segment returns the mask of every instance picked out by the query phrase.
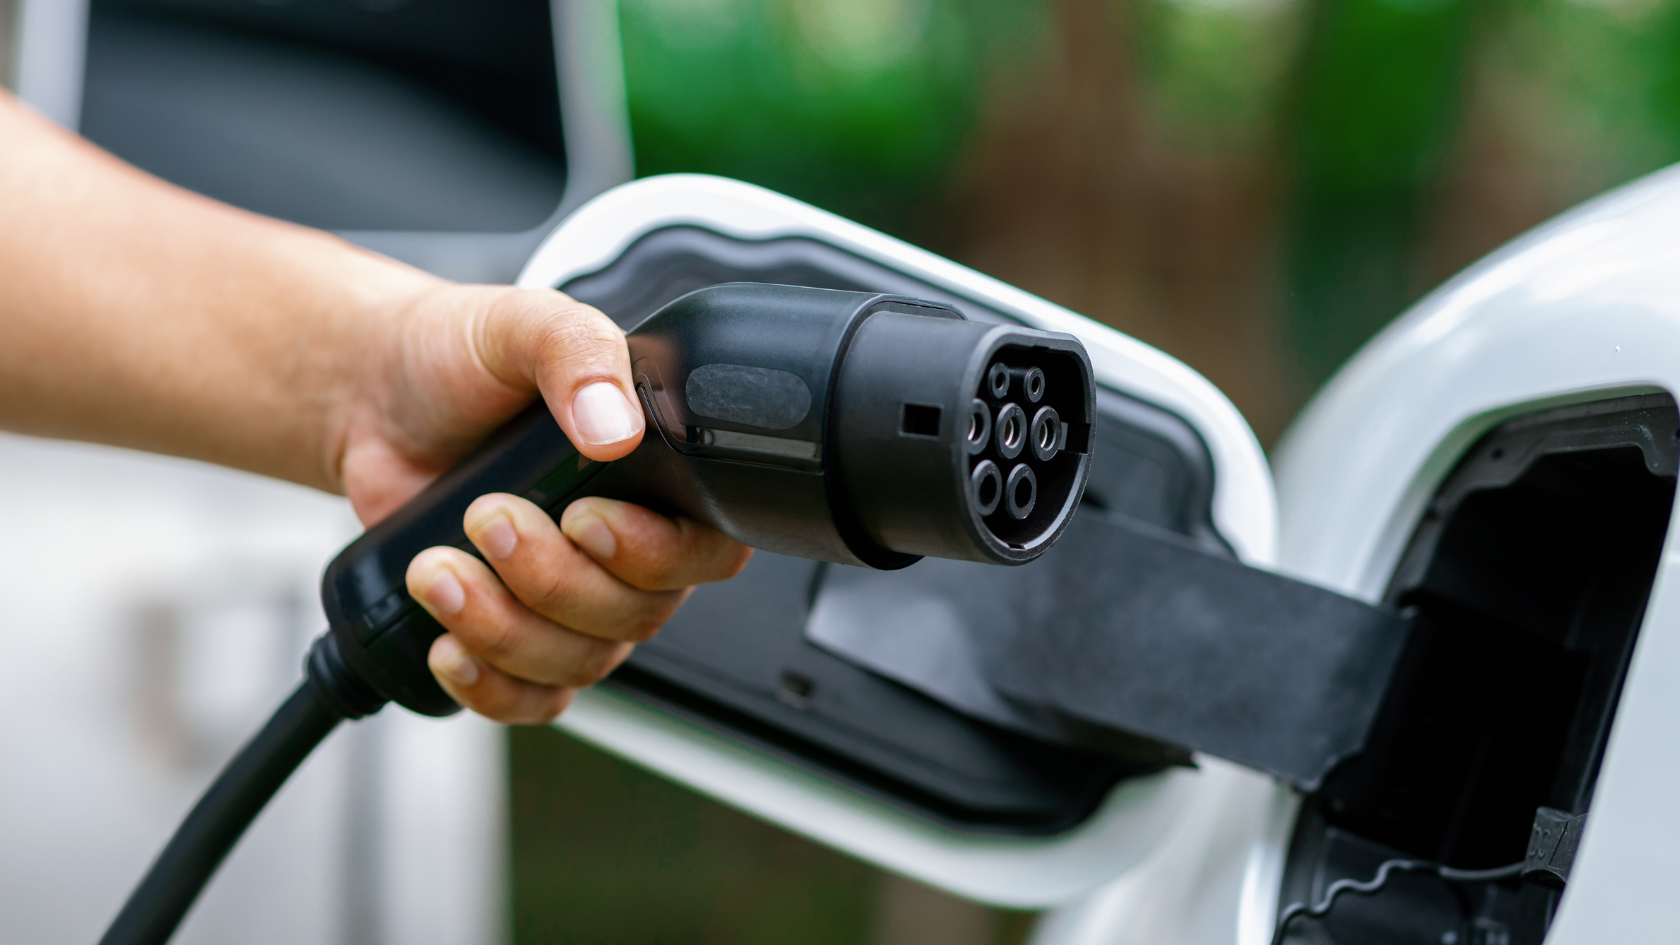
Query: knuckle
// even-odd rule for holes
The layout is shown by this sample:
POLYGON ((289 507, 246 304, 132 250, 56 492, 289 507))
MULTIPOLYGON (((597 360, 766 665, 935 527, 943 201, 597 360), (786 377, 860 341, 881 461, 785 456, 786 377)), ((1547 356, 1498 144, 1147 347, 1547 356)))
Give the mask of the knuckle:
POLYGON ((515 724, 530 724, 535 725, 548 724, 560 716, 569 706, 575 694, 575 690, 568 688, 561 688, 548 693, 532 707, 527 716, 515 724))
POLYGON ((609 642, 589 640, 582 654, 565 667, 562 681, 565 686, 584 688, 595 684, 609 675, 619 662, 618 647, 609 642))
POLYGON ((587 681, 584 685, 592 685, 607 677, 616 665, 614 648, 606 646, 597 646, 585 665, 583 675, 587 681))
POLYGON ((470 693, 457 694, 456 699, 466 708, 480 715, 495 721, 505 723, 509 721, 510 709, 505 695, 496 693, 470 693))
POLYGON ((736 543, 734 559, 725 570, 724 579, 732 578, 738 575, 746 568, 754 553, 754 549, 748 546, 736 543))
POLYGON ((617 669, 630 654, 633 649, 633 645, 620 642, 601 648, 598 662, 594 669, 594 681, 598 682, 610 675, 617 669))
POLYGON ((543 716, 549 701, 544 687, 534 687, 518 683, 504 687, 498 687, 496 692, 484 700, 484 707, 472 706, 473 710, 495 721, 505 724, 524 724, 546 720, 543 716))
POLYGON ((624 351, 625 343, 622 335, 611 322, 592 310, 573 309, 550 321, 543 332, 542 347, 546 360, 563 367, 593 362, 618 356, 624 351))
POLYGON ((467 628, 468 643, 477 655, 493 663, 500 662, 517 653, 524 643, 524 634, 513 620, 489 618, 473 622, 472 626, 467 628))
POLYGON ((624 635, 631 643, 645 643, 652 639, 674 614, 688 595, 689 590, 685 589, 678 591, 664 591, 648 610, 627 623, 624 628, 624 635))
POLYGON ((544 570, 541 577, 532 583, 525 593, 517 594, 532 609, 551 619, 555 619, 564 605, 574 596, 574 583, 568 568, 558 567, 544 570))
POLYGON ((487 718, 500 722, 507 722, 513 717, 518 707, 516 696, 506 686, 486 685, 482 681, 465 694, 465 699, 458 698, 466 708, 487 718))
POLYGON ((679 586, 685 582, 681 580, 683 571, 684 555, 674 554, 656 554, 645 560, 638 576, 638 586, 650 590, 664 590, 679 586))
POLYGON ((702 566, 707 580, 725 580, 734 576, 744 569, 752 554, 752 549, 710 528, 688 519, 683 519, 679 521, 686 557, 702 566))
POLYGON ((583 688, 594 684, 600 678, 593 675, 587 661, 573 661, 563 666, 560 672, 556 674, 556 682, 560 685, 583 688))
POLYGON ((662 614, 655 613, 638 617, 625 622, 620 628, 619 636, 625 640, 634 644, 646 643, 654 637, 666 621, 662 614))

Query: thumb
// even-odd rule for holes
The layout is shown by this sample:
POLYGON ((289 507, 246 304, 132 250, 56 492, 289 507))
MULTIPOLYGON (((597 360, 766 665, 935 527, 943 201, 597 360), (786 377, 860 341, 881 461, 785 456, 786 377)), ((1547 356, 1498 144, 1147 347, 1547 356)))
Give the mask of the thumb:
POLYGON ((524 290, 507 293, 495 302, 481 323, 477 347, 487 369, 512 386, 536 387, 566 434, 585 456, 598 461, 614 460, 630 453, 639 443, 644 430, 643 413, 631 379, 629 356, 623 331, 601 312, 555 291, 524 290))

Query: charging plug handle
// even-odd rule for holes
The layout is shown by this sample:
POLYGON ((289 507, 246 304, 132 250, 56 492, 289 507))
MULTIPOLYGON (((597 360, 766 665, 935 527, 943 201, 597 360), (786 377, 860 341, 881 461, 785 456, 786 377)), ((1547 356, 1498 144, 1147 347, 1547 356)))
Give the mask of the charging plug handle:
POLYGON ((754 548, 799 557, 891 571, 928 556, 1009 565, 1035 560, 1064 533, 1088 478, 1096 390, 1089 358, 1079 341, 1068 335, 967 320, 950 305, 894 295, 739 282, 704 288, 671 302, 628 333, 631 371, 648 429, 636 451, 614 463, 593 463, 578 453, 541 402, 535 403, 434 483, 339 554, 322 579, 322 603, 345 665, 378 695, 424 715, 448 715, 459 708, 431 676, 425 656, 443 628, 406 593, 407 564, 425 548, 447 544, 478 555, 463 531, 463 512, 480 495, 499 492, 523 496, 557 518, 571 501, 585 495, 619 499, 700 521, 754 548))
POLYGON ((1066 527, 1085 487, 1096 395, 1089 359, 1079 341, 1067 335, 972 322, 944 304, 871 293, 740 283, 699 289, 661 309, 628 336, 632 371, 649 428, 637 450, 614 463, 593 463, 578 453, 540 400, 497 431, 468 457, 345 549, 327 568, 321 589, 330 627, 309 652, 305 681, 221 773, 179 828, 101 940, 101 945, 164 945, 226 855, 280 786, 340 721, 369 715, 391 700, 428 716, 460 711, 427 668, 427 651, 444 629, 408 597, 404 580, 409 561, 428 546, 451 545, 478 554, 464 533, 463 512, 480 495, 502 491, 526 497, 556 517, 580 495, 616 498, 696 519, 754 547, 789 555, 882 569, 902 568, 926 556, 1004 564, 1022 564, 1045 552, 1066 527))

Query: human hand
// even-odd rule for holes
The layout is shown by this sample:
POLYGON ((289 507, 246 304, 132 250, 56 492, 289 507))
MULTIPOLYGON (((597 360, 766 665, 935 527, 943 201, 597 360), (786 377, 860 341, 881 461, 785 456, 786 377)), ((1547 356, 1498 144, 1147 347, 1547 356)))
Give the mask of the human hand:
MULTIPOLYGON (((507 494, 480 497, 465 514, 466 533, 486 558, 483 562, 453 547, 431 548, 413 559, 407 575, 408 591, 449 631, 434 643, 428 661, 443 688, 461 704, 503 723, 547 722, 565 708, 576 690, 603 678, 668 619, 696 583, 726 579, 743 568, 751 550, 700 524, 602 498, 581 499, 565 510, 559 526, 530 501, 507 494)), ((360 342, 367 358, 340 424, 338 471, 343 489, 363 522, 369 525, 393 511, 540 392, 566 434, 590 459, 609 462, 633 451, 644 432, 642 412, 635 403, 623 333, 601 313, 555 292, 428 284, 373 320, 374 331, 360 342)))
MULTIPOLYGON (((0 429, 78 439, 189 457, 344 493, 365 525, 386 517, 540 393, 573 443, 594 461, 616 460, 634 450, 643 433, 622 332, 600 313, 557 292, 453 285, 324 233, 228 207, 150 177, 55 126, 0 92, 0 362, 0 429)), ((670 615, 693 582, 723 579, 741 568, 750 551, 700 526, 614 503, 587 502, 566 512, 564 530, 521 500, 495 496, 472 507, 467 526, 492 566, 450 549, 422 554, 409 575, 410 590, 451 631, 436 642, 430 660, 445 688, 464 705, 503 721, 539 721, 560 712, 574 686, 597 680, 670 615)))
POLYGON ((339 371, 354 386, 338 400, 341 414, 332 425, 339 433, 329 444, 339 485, 365 526, 384 519, 540 393, 569 439, 591 460, 608 461, 628 455, 640 442, 644 421, 636 402, 623 332, 603 314, 558 292, 449 284, 415 273, 416 279, 375 293, 352 343, 358 357, 339 371))

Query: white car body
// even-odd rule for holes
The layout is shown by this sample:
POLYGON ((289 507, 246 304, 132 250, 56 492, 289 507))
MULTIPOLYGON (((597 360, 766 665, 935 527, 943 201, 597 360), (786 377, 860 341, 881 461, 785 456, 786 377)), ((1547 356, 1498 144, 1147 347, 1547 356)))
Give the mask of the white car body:
MULTIPOLYGON (((1276 461, 1281 514, 1274 518, 1272 477, 1252 434, 1222 394, 1181 364, 1132 339, 957 265, 790 199, 737 182, 683 175, 644 180, 613 190, 580 209, 545 241, 520 278, 526 287, 554 286, 605 266, 638 237, 666 225, 698 225, 745 240, 797 235, 817 239, 1002 309, 1031 326, 1075 333, 1089 346, 1100 383, 1162 406, 1191 421, 1205 438, 1217 468, 1214 519, 1241 557, 1367 600, 1378 600, 1428 498, 1470 443, 1502 420, 1548 406, 1680 388, 1680 172, 1671 170, 1608 195, 1524 237, 1442 287, 1374 340, 1338 374, 1295 423, 1276 461)), ((1121 782, 1098 812, 1070 833, 1047 839, 978 837, 924 822, 833 782, 611 692, 588 693, 559 724, 604 748, 795 832, 953 893, 1002 906, 1051 908, 1036 935, 1038 945, 1108 945, 1125 942, 1263 945, 1271 935, 1298 795, 1269 778, 1214 759, 1198 758, 1200 768, 1121 782)), ((1586 839, 1549 941, 1649 940, 1680 925, 1680 907, 1661 888, 1680 874, 1665 856, 1680 832, 1680 816, 1663 800, 1680 767, 1680 745, 1668 723, 1680 710, 1680 637, 1669 573, 1676 562, 1663 558, 1622 700, 1586 839)))

